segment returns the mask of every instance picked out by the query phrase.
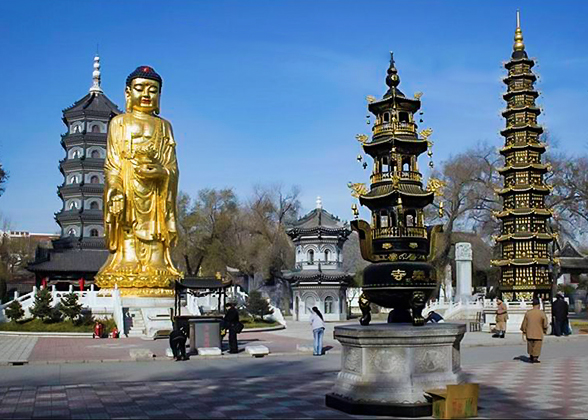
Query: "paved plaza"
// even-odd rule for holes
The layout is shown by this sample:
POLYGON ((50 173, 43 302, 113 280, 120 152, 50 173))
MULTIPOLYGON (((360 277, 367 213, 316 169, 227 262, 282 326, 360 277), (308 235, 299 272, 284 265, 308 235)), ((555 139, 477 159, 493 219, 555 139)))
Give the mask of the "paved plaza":
MULTIPOLYGON (((0 349, 12 349, 0 359, 6 362, 8 353, 27 359, 25 364, 0 366, 0 418, 358 418, 324 407, 324 397, 331 389, 340 366, 340 347, 332 338, 333 325, 328 325, 326 346, 331 348, 325 357, 317 358, 296 351, 297 344, 309 344, 308 325, 291 323, 288 330, 240 334, 240 345, 264 343, 274 352, 263 359, 250 358, 244 353, 216 358, 200 358, 194 355, 188 362, 173 362, 165 357, 166 340, 147 341, 139 339, 99 340, 74 338, 20 337, 0 336, 0 349), (156 356, 148 361, 130 361, 130 349, 151 349, 156 356)), ((506 340, 491 339, 484 333, 467 333, 462 350, 462 366, 470 382, 481 383, 479 413, 481 418, 588 418, 588 408, 583 402, 588 390, 588 336, 579 335, 566 338, 546 337, 541 364, 533 365, 513 359, 526 353, 526 347, 519 334, 512 334, 506 340)))

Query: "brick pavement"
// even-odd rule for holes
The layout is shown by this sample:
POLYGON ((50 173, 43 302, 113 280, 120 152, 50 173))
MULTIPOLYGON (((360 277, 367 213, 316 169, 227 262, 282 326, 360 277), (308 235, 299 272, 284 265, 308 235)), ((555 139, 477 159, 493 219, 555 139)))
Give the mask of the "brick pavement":
MULTIPOLYGON (((141 348, 148 349, 158 358, 166 358, 165 351, 169 347, 167 339, 147 340, 136 338, 108 339, 39 337, 33 350, 29 351, 28 362, 67 362, 127 360, 131 360, 129 350, 141 348)), ((312 345, 312 339, 303 339, 261 332, 239 334, 239 347, 243 348, 247 345, 266 345, 273 354, 289 353, 297 353, 297 344, 312 345)), ((328 347, 340 350, 340 346, 337 342, 328 347)), ((226 338, 223 343, 224 347, 228 347, 226 338)), ((0 337, 0 345, 6 338, 0 337)))
MULTIPOLYGON (((44 387, 0 387, 0 418, 250 418, 358 418, 324 407, 324 396, 332 387, 336 374, 332 372, 315 373, 304 377, 268 372, 267 376, 169 381, 121 382, 44 387)), ((537 365, 514 361, 492 363, 464 368, 470 382, 481 383, 479 411, 480 418, 588 418, 588 409, 584 399, 588 391, 588 358, 551 359, 537 365)))
POLYGON ((25 362, 29 359, 30 355, 38 340, 36 337, 2 336, 4 337, 0 337, 0 364, 15 363, 20 363, 25 362))

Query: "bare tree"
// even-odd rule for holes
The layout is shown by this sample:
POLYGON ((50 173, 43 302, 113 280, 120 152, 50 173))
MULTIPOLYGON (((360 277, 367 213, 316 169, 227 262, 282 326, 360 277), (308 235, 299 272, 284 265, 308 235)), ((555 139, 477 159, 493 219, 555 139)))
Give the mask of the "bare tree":
POLYGON ((241 262, 238 267, 245 273, 251 275, 257 272, 262 273, 264 278, 271 280, 281 276, 281 271, 286 268, 290 268, 293 262, 293 246, 286 232, 287 225, 298 218, 300 203, 298 198, 300 193, 298 187, 292 187, 288 192, 280 185, 274 186, 256 186, 252 196, 242 213, 242 221, 245 231, 240 233, 241 262))
POLYGON ((481 144, 476 147, 454 156, 442 163, 441 169, 433 172, 432 177, 442 181, 444 186, 432 205, 427 210, 427 215, 432 224, 441 222, 443 226, 443 234, 439 241, 437 252, 435 256, 435 266, 444 267, 448 262, 452 242, 452 233, 458 229, 473 229, 480 232, 482 236, 488 237, 497 230, 497 223, 492 213, 500 208, 499 198, 494 191, 500 184, 500 178, 496 169, 500 162, 500 157, 490 145, 481 144), (443 215, 438 214, 443 201, 443 215))
POLYGON ((547 206, 553 210, 554 216, 552 222, 553 228, 564 238, 577 240, 580 232, 586 231, 588 224, 588 157, 584 156, 573 157, 565 154, 552 154, 547 158, 553 168, 545 179, 554 188, 548 197, 547 206))

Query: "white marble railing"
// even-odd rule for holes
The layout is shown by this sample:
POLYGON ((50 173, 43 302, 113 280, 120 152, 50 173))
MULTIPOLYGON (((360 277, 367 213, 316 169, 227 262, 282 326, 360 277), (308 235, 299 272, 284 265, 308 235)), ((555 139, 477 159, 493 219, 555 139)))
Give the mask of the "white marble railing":
MULTIPOLYGON (((85 308, 93 310, 99 307, 102 312, 113 312, 115 305, 115 298, 112 291, 108 290, 95 291, 92 284, 90 290, 84 291, 74 291, 73 286, 66 292, 56 290, 54 285, 51 289, 52 305, 54 308, 66 294, 72 293, 77 294, 79 303, 85 308)), ((38 293, 37 287, 33 287, 33 291, 20 297, 17 293, 14 299, 4 304, 0 305, 0 322, 5 320, 4 310, 15 301, 20 302, 22 307, 25 312, 25 317, 30 317, 30 310, 34 303, 36 294, 38 293)), ((122 317, 122 308, 121 315, 122 317)))
POLYGON ((112 294, 112 300, 113 318, 117 326, 118 331, 122 333, 126 332, 125 331, 124 326, 124 316, 122 304, 122 300, 120 294, 120 292, 116 286, 112 294))

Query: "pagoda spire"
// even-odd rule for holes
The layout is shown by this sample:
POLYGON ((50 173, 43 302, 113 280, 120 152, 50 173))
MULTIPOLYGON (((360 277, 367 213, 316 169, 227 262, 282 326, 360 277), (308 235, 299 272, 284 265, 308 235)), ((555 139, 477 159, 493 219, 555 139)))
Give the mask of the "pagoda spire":
POLYGON ((93 83, 90 89, 89 90, 90 93, 103 93, 102 89, 101 88, 101 81, 100 62, 100 58, 98 54, 94 57, 94 62, 93 67, 94 69, 92 74, 93 78, 93 83))
POLYGON ((322 204, 322 200, 320 196, 317 196, 316 203, 316 208, 318 209, 322 209, 323 205, 322 204))
POLYGON ((517 10, 516 16, 516 20, 517 24, 516 27, 514 40, 515 42, 513 47, 514 51, 524 51, 525 48, 523 40, 523 36, 520 23, 520 10, 517 10))
POLYGON ((398 71, 395 66, 394 56, 392 51, 390 51, 390 63, 389 67, 387 71, 386 83, 389 89, 384 96, 384 100, 385 99, 391 96, 404 95, 397 88, 400 82, 400 77, 399 79, 398 71))

